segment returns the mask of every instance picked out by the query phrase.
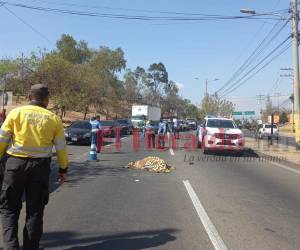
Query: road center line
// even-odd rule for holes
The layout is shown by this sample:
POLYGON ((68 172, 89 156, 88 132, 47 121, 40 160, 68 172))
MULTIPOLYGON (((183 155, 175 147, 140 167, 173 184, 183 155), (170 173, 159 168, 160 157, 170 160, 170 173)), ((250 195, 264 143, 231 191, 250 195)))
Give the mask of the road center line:
POLYGON ((295 173, 300 174, 300 171, 286 166, 282 164, 274 162, 270 162, 272 165, 273 163, 273 165, 278 167, 289 171, 295 173))
POLYGON ((173 149, 171 148, 169 149, 172 156, 176 155, 175 154, 173 149))
POLYGON ((228 249, 221 237, 219 235, 215 227, 208 216, 208 215, 205 210, 198 197, 188 180, 183 180, 183 183, 191 199, 195 209, 211 241, 213 245, 216 250, 228 250, 228 249))

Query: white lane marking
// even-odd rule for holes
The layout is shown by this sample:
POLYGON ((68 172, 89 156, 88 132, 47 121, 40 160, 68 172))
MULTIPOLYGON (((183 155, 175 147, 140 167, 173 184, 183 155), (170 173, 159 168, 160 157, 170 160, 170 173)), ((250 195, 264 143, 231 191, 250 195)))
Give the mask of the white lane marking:
POLYGON ((171 148, 170 147, 170 152, 173 157, 175 154, 173 149, 171 148))
POLYGON ((290 171, 294 173, 300 174, 300 171, 286 166, 282 164, 274 162, 269 162, 272 164, 280 168, 290 171))
POLYGON ((197 212, 200 219, 210 239, 213 245, 216 250, 228 250, 228 249, 221 237, 219 235, 215 227, 208 216, 208 215, 205 210, 198 197, 188 180, 184 180, 183 182, 190 197, 193 203, 194 207, 197 212))

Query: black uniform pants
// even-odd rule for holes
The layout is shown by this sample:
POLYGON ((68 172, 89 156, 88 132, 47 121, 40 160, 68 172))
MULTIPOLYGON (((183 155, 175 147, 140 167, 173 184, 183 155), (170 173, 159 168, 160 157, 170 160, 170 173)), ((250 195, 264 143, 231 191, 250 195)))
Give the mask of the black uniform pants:
POLYGON ((26 199, 26 221, 23 232, 23 250, 34 250, 39 249, 39 242, 43 232, 43 220, 44 206, 48 203, 49 195, 49 179, 51 158, 38 158, 40 159, 27 158, 9 157, 6 164, 3 179, 2 189, 0 195, 0 209, 3 231, 3 244, 4 250, 15 250, 19 249, 18 232, 18 222, 20 211, 22 207, 22 199, 24 192, 26 199))

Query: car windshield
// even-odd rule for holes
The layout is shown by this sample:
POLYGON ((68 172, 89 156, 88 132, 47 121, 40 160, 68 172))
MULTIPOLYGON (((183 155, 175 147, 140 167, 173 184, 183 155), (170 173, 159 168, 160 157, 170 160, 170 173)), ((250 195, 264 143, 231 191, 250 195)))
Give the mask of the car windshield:
MULTIPOLYGON (((272 125, 265 125, 265 128, 272 128, 272 125)), ((273 128, 277 129, 277 126, 275 125, 273 125, 273 128)))
POLYGON ((113 126, 113 121, 101 121, 101 125, 104 126, 113 126))
POLYGON ((236 128, 236 127, 232 121, 230 120, 213 119, 209 119, 207 125, 207 127, 218 128, 236 128))
POLYGON ((86 129, 90 130, 91 128, 91 124, 88 122, 77 122, 73 123, 70 127, 72 129, 86 129))

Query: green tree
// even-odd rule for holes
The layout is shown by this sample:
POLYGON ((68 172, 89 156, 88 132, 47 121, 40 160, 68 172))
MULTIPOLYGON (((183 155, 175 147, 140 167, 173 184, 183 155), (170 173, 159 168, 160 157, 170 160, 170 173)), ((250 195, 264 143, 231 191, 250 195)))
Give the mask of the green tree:
POLYGON ((147 98, 151 103, 156 104, 160 103, 162 95, 166 85, 168 84, 168 73, 163 63, 155 63, 151 64, 148 70, 146 84, 147 88, 148 86, 147 94, 147 98))
POLYGON ((225 99, 220 98, 218 94, 216 93, 212 95, 207 95, 203 98, 200 109, 201 109, 201 112, 206 114, 210 114, 210 113, 222 116, 231 116, 231 115, 234 110, 234 104, 231 102, 225 99))
POLYGON ((63 34, 56 44, 57 48, 57 53, 61 55, 64 59, 74 64, 79 64, 85 62, 91 58, 92 53, 87 44, 85 41, 81 41, 77 42, 73 37, 67 34, 63 34))
POLYGON ((0 77, 4 77, 7 74, 11 73, 15 73, 17 71, 18 65, 16 61, 17 60, 10 59, 6 58, 8 59, 4 59, 0 60, 0 77))
POLYGON ((124 52, 119 48, 115 50, 112 50, 106 47, 102 47, 98 50, 93 52, 93 55, 89 63, 95 74, 99 77, 96 83, 98 88, 93 92, 92 104, 97 111, 104 113, 108 117, 118 115, 118 113, 122 114, 123 110, 121 107, 120 103, 123 98, 122 93, 123 95, 124 86, 122 82, 118 79, 118 75, 126 66, 126 61, 124 57, 124 52))
POLYGON ((280 115, 280 123, 282 123, 283 124, 288 122, 288 117, 286 112, 282 112, 280 115))

